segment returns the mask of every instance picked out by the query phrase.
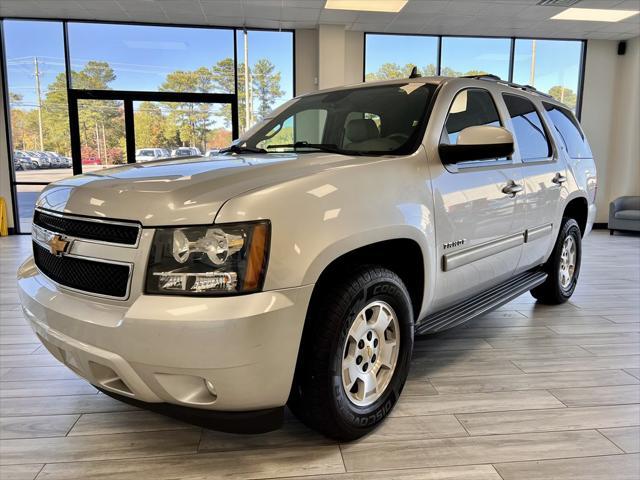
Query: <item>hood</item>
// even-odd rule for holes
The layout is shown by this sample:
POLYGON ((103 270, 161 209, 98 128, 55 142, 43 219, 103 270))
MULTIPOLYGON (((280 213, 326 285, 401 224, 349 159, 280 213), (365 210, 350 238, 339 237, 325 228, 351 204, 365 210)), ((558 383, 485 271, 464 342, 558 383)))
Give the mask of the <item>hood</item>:
MULTIPOLYGON (((51 184, 41 193, 36 205, 42 208, 60 212, 94 217, 137 221, 146 226, 204 224, 212 224, 220 207, 229 199, 245 192, 321 171, 332 166, 342 165, 355 158, 329 153, 308 153, 300 155, 291 154, 221 155, 217 157, 166 161, 157 161, 121 166, 67 178, 51 184)), ((364 157, 354 157, 361 161, 364 157)))

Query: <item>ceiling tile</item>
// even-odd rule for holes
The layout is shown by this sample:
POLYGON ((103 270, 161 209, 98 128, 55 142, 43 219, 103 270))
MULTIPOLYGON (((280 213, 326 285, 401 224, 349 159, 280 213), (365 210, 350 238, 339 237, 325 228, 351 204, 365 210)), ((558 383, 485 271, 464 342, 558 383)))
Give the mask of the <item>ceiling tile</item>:
POLYGON ((281 19, 289 21, 316 21, 319 15, 319 11, 315 9, 303 8, 286 8, 281 10, 281 19))

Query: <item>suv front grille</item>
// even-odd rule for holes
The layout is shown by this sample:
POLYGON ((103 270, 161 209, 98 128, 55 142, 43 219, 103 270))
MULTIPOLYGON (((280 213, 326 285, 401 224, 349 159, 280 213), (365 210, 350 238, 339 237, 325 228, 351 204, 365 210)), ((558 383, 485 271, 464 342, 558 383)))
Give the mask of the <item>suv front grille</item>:
POLYGON ((108 222, 103 222, 97 219, 83 219, 79 217, 72 218, 49 214, 38 210, 35 210, 33 223, 50 231, 74 237, 102 242, 129 245, 136 245, 138 240, 140 229, 138 225, 132 224, 108 222))
POLYGON ((60 285, 82 292, 123 299, 127 297, 131 266, 120 264, 95 261, 68 255, 60 256, 53 255, 45 248, 33 241, 34 262, 42 273, 60 285))

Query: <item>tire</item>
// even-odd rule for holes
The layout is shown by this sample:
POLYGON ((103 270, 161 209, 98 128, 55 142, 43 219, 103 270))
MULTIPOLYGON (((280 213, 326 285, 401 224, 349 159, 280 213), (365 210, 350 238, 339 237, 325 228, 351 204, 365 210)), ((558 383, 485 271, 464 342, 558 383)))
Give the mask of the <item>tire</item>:
POLYGON ((406 381, 413 347, 413 310, 409 294, 401 279, 392 271, 376 266, 360 267, 334 287, 320 290, 313 298, 307 315, 300 353, 288 406, 303 423, 331 438, 343 441, 355 440, 369 432, 388 415, 397 401, 406 381), (379 379, 379 394, 373 389, 366 395, 363 381, 358 377, 349 392, 344 384, 346 371, 351 372, 358 368, 364 379, 379 379), (356 329, 364 343, 355 340, 356 329), (383 367, 382 363, 394 364, 394 369, 383 367), (385 318, 389 320, 389 327, 381 327, 386 324, 385 318), (345 361, 352 367, 344 369, 345 361), (359 355, 361 363, 355 366, 359 355), (377 318, 382 319, 380 324, 376 323, 377 318))
POLYGON ((577 223, 574 219, 564 217, 562 223, 558 236, 551 255, 543 267, 548 276, 545 282, 531 290, 531 294, 540 302, 546 304, 561 304, 567 301, 572 295, 576 287, 580 271, 581 257, 581 231, 577 223), (564 261, 563 252, 564 246, 569 243, 574 245, 573 261, 568 263, 564 261), (562 269, 570 275, 568 277, 562 273, 562 269), (573 270, 569 265, 573 263, 573 270))

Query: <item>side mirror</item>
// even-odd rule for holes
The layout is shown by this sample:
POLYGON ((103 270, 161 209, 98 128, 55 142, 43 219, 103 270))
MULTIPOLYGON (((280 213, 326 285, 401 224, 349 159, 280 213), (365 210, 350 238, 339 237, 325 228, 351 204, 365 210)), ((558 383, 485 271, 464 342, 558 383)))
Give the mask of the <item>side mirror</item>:
POLYGON ((439 154, 442 161, 447 164, 453 164, 465 161, 490 159, 506 157, 514 153, 514 142, 512 134, 506 129, 502 127, 488 126, 471 126, 462 130, 459 134, 455 145, 445 144, 440 144, 438 148, 439 154))

